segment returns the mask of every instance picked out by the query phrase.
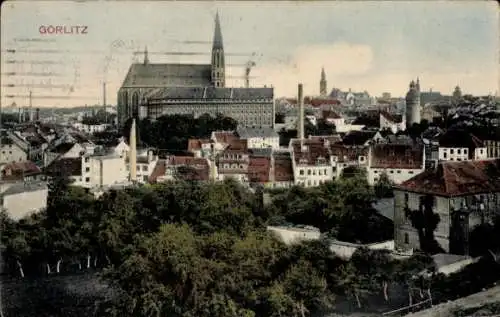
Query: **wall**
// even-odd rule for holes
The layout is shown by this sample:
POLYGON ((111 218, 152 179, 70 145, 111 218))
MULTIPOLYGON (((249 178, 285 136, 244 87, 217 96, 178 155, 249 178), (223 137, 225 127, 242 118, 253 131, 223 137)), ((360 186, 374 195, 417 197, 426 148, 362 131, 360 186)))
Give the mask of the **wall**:
POLYGON ((268 226, 267 230, 274 233, 286 244, 298 243, 298 242, 306 240, 318 240, 321 234, 319 230, 288 227, 268 226))
POLYGON ((18 193, 4 196, 3 199, 3 206, 7 211, 7 213, 11 216, 13 220, 18 220, 31 214, 41 209, 46 208, 47 204, 48 188, 43 186, 42 188, 35 190, 18 193))
POLYGON ((268 148, 279 149, 279 136, 277 137, 256 137, 248 138, 247 141, 247 145, 249 149, 255 149, 268 148))
POLYGON ((368 174, 367 172, 368 180, 369 184, 372 185, 376 184, 382 173, 386 173, 389 179, 396 184, 400 184, 409 179, 423 172, 424 168, 419 169, 386 169, 372 168, 368 168, 368 174))
POLYGON ((358 248, 365 247, 372 250, 386 250, 393 251, 395 245, 394 240, 390 240, 377 243, 367 244, 356 244, 337 240, 330 243, 330 250, 338 256, 344 259, 350 259, 354 253, 358 248))
POLYGON ((439 152, 438 156, 439 160, 450 161, 464 161, 469 160, 469 149, 467 148, 449 148, 439 147, 438 154, 439 152))
POLYGON ((23 151, 20 147, 14 144, 4 144, 1 146, 0 153, 0 164, 5 164, 13 162, 17 162, 26 161, 27 159, 27 153, 23 151))
POLYGON ((318 166, 302 165, 295 165, 295 160, 293 160, 294 164, 293 165, 295 185, 300 185, 306 187, 312 187, 317 186, 327 181, 331 181, 334 177, 333 170, 331 166, 327 164, 318 166))

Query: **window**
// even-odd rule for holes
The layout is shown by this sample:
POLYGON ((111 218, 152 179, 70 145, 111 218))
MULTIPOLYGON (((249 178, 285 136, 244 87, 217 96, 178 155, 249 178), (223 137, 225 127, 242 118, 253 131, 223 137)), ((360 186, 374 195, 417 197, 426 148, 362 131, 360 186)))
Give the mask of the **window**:
POLYGON ((409 196, 408 193, 405 193, 404 195, 404 199, 405 205, 408 205, 409 200, 409 196))
POLYGON ((457 154, 461 154, 461 149, 457 149, 457 154))
POLYGON ((299 172, 300 175, 304 175, 304 170, 302 169, 300 169, 299 172))
POLYGON ((446 159, 447 158, 447 154, 445 151, 443 154, 443 158, 446 159))
POLYGON ((406 233, 404 235, 404 242, 405 244, 409 244, 409 235, 410 234, 406 233))
POLYGON ((146 165, 145 164, 142 168, 143 171, 148 171, 148 166, 146 165))
POLYGON ((454 149, 450 149, 450 154, 454 154, 454 149))
POLYGON ((85 170, 87 171, 85 172, 90 172, 90 168, 88 167, 87 166, 85 170))
POLYGON ((143 176, 143 181, 146 182, 148 181, 148 176, 144 175, 146 176, 143 176))
POLYGON ((85 163, 87 163, 89 162, 89 157, 85 157, 85 161, 84 159, 85 163))
POLYGON ((374 174, 378 174, 378 171, 376 170, 374 170, 374 174))
POLYGON ((309 168, 307 171, 308 176, 309 175, 311 175, 311 170, 309 168))
POLYGON ((86 177, 85 180, 85 182, 88 182, 86 183, 90 182, 90 177, 86 177))
POLYGON ((414 172, 412 171, 407 172, 410 174, 414 174, 414 172))

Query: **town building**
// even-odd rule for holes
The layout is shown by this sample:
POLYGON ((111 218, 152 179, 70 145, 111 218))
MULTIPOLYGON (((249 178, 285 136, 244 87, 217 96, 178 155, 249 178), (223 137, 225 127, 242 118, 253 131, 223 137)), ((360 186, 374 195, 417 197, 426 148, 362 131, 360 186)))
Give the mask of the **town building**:
POLYGON ((380 130, 389 130, 393 132, 391 133, 397 133, 397 132, 406 130, 406 121, 404 117, 402 115, 392 114, 386 111, 381 111, 380 114, 380 127, 379 125, 380 130))
POLYGON ((482 160, 488 158, 487 148, 479 138, 464 130, 449 129, 444 134, 439 137, 438 159, 441 161, 453 161, 476 160, 482 160))
POLYGON ((406 101, 406 125, 409 127, 416 123, 421 123, 421 113, 420 90, 420 85, 418 77, 416 83, 412 80, 410 84, 408 93, 407 93, 405 101, 406 101))
POLYGON ((236 132, 241 140, 246 140, 248 149, 262 149, 266 148, 279 149, 279 137, 278 133, 274 131, 271 127, 261 127, 257 128, 247 127, 238 128, 236 132))
POLYGON ((434 169, 430 169, 396 186, 394 192, 395 199, 394 208, 395 244, 397 249, 406 251, 420 249, 419 232, 412 223, 412 213, 416 212, 433 213, 439 215, 439 222, 434 233, 435 239, 441 248, 448 253, 466 255, 468 254, 470 232, 478 225, 484 223, 490 223, 500 210, 500 160, 484 160, 481 161, 442 162, 434 169))
POLYGON ((143 63, 136 63, 131 65, 121 87, 118 92, 118 117, 119 125, 123 125, 130 117, 147 118, 154 120, 163 115, 184 114, 191 114, 197 117, 206 114, 213 116, 220 114, 237 120, 240 126, 263 126, 272 127, 274 123, 274 89, 269 87, 259 88, 248 87, 242 88, 227 88, 225 83, 226 73, 226 67, 222 33, 218 13, 215 20, 215 27, 210 64, 154 64, 150 63, 146 49, 143 63))
POLYGON ((28 160, 28 155, 26 151, 20 146, 14 142, 10 137, 2 136, 1 144, 0 149, 0 165, 9 163, 14 162, 20 162, 28 160))
POLYGON ((329 181, 333 180, 333 171, 332 167, 331 156, 327 148, 326 149, 323 142, 309 139, 292 139, 290 142, 290 149, 291 153, 295 184, 306 187, 313 187, 329 181))
POLYGON ((21 181, 13 183, 6 187, 2 186, 4 188, 0 193, 0 205, 2 209, 6 211, 11 218, 16 221, 26 217, 47 207, 48 189, 46 182, 29 182, 21 181))
POLYGON ((390 181, 395 184, 399 184, 419 174, 425 170, 425 158, 423 145, 419 144, 394 144, 389 143, 385 144, 374 144, 369 147, 367 170, 368 181, 370 185, 375 185, 383 173, 390 181))

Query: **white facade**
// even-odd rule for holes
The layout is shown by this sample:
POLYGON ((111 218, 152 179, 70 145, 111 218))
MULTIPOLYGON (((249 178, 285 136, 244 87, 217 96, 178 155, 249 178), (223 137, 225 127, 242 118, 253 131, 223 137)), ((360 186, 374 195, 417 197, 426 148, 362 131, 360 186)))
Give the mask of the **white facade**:
POLYGON ((391 169, 369 168, 367 170, 368 183, 372 186, 376 184, 382 174, 386 174, 389 180, 395 184, 400 184, 413 177, 421 173, 425 170, 425 164, 421 168, 415 169, 407 169, 397 168, 391 169))
POLYGON ((335 125, 335 127, 340 126, 345 126, 345 119, 341 117, 339 118, 326 118, 326 122, 335 125))
POLYGON ((26 161, 27 159, 27 153, 18 146, 19 145, 13 144, 2 144, 1 148, 0 149, 0 164, 6 164, 14 162, 19 162, 26 161))
MULTIPOLYGON (((439 147, 438 152, 438 159, 442 161, 465 161, 469 160, 469 148, 455 148, 439 147)), ((480 160, 487 159, 487 147, 480 147, 475 149, 474 148, 473 159, 476 160, 480 160)))
POLYGON ((128 179, 127 171, 125 161, 125 157, 123 157, 112 155, 106 156, 86 156, 82 157, 82 179, 80 183, 74 184, 87 188, 102 187, 124 182, 128 179))
POLYGON ((17 221, 18 220, 47 207, 48 187, 47 189, 46 183, 35 183, 29 184, 19 183, 11 186, 0 195, 1 205, 7 212, 12 219, 17 221))
POLYGON ((339 133, 346 133, 352 131, 361 131, 366 126, 362 125, 344 124, 342 125, 336 125, 336 132, 339 133))
POLYGON ((303 228, 297 227, 275 226, 268 226, 267 229, 268 231, 272 232, 286 244, 290 244, 299 243, 303 241, 312 240, 319 240, 321 235, 320 230, 314 227, 306 226, 303 228))
POLYGON ((274 136, 272 137, 254 137, 246 139, 247 141, 247 147, 250 149, 259 149, 266 148, 279 149, 279 136, 275 137, 274 136))
POLYGON ((306 187, 311 187, 318 186, 323 183, 333 180, 334 176, 332 166, 329 164, 313 165, 309 165, 295 164, 294 162, 294 175, 295 185, 298 185, 306 187))
POLYGON ((102 132, 111 126, 108 124, 97 124, 95 125, 85 124, 78 122, 79 123, 74 123, 73 126, 76 129, 83 132, 90 134, 98 132, 102 132))
POLYGON ((330 250, 338 256, 346 260, 350 259, 354 253, 358 248, 365 247, 371 250, 384 250, 393 251, 395 244, 394 240, 390 240, 377 243, 365 244, 357 244, 341 241, 336 240, 330 243, 330 250))
POLYGON ((404 116, 402 122, 394 122, 390 120, 387 119, 384 115, 380 114, 380 130, 388 129, 392 131, 395 135, 398 131, 402 131, 406 130, 406 124, 404 116))

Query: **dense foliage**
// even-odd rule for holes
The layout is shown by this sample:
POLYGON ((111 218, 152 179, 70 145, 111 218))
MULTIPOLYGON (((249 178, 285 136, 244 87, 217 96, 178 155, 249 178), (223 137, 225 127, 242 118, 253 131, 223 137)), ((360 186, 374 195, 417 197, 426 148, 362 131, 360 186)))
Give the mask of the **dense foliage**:
MULTIPOLYGON (((235 181, 212 183, 175 182, 108 192, 98 199, 91 197, 80 188, 72 187, 64 177, 55 178, 50 185, 49 205, 46 210, 15 223, 2 212, 2 246, 5 251, 6 271, 18 275, 49 275, 92 268, 104 268, 102 278, 119 293, 112 300, 100 303, 96 309, 99 316, 306 316, 334 309, 338 298, 349 298, 359 307, 366 305, 368 298, 374 296, 390 302, 392 288, 404 289, 407 298, 419 300, 418 294, 430 293, 437 283, 448 290, 458 283, 455 277, 451 280, 439 276, 431 279, 415 278, 423 269, 434 270, 430 256, 418 253, 406 260, 396 260, 386 251, 359 248, 348 262, 339 258, 329 250, 329 238, 370 243, 374 237, 389 238, 393 228, 382 222, 370 208, 375 192, 367 185, 365 176, 356 172, 314 189, 295 188, 274 192, 270 203, 264 206, 259 192, 252 192, 235 181), (266 229, 266 225, 287 222, 317 225, 327 234, 324 239, 287 246, 266 229)), ((487 278, 484 274, 470 286, 474 289, 485 285, 487 278)), ((479 267, 483 272, 492 272, 490 263, 479 267)), ((434 292, 442 298, 449 298, 451 294, 434 292)), ((470 273, 464 273, 467 281, 476 278, 470 273)))
MULTIPOLYGON (((193 138, 210 138, 212 131, 234 131, 237 127, 237 123, 234 119, 220 115, 214 117, 206 114, 196 118, 192 115, 166 115, 159 118, 155 121, 145 119, 137 122, 138 128, 138 139, 141 144, 156 148, 170 153, 174 153, 187 150, 188 139, 193 138)), ((123 135, 128 141, 132 120, 130 119, 125 124, 123 130, 123 135)))

